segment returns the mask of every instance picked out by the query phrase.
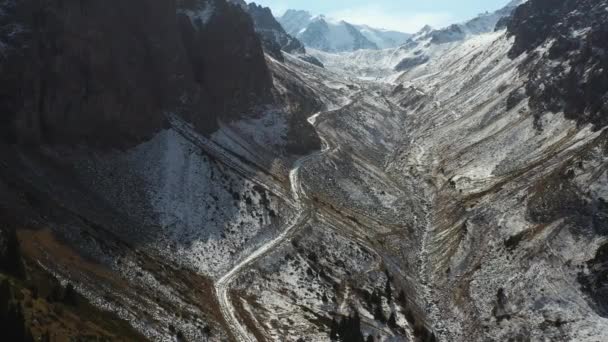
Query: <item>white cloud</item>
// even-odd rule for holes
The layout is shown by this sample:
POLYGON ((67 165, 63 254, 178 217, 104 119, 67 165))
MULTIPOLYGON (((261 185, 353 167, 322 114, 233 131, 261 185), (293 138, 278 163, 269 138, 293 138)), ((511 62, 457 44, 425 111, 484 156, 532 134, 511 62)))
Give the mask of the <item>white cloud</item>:
POLYGON ((351 23, 367 25, 376 28, 381 28, 411 33, 415 33, 425 25, 429 25, 436 28, 441 28, 451 23, 455 20, 451 14, 442 12, 416 13, 386 8, 376 5, 366 5, 368 6, 357 7, 338 11, 328 14, 329 17, 344 20, 351 23))

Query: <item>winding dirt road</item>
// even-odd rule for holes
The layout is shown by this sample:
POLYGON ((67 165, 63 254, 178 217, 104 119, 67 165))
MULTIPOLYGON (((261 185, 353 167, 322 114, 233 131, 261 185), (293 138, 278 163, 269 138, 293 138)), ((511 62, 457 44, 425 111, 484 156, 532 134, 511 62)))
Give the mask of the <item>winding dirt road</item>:
MULTIPOLYGON (((242 260, 216 282, 215 289, 222 314, 237 342, 248 342, 256 340, 248 332, 246 328, 239 322, 234 309, 230 301, 229 292, 230 285, 236 278, 241 271, 263 257, 269 252, 288 238, 297 228, 301 227, 308 222, 312 215, 312 211, 310 205, 306 199, 306 194, 302 186, 300 178, 300 171, 302 166, 310 160, 317 158, 330 151, 330 147, 325 139, 321 137, 323 147, 321 151, 317 151, 301 158, 296 161, 289 175, 291 186, 291 191, 298 213, 295 218, 282 233, 272 240, 262 246, 246 258, 242 260)), ((309 123, 314 126, 318 117, 324 113, 320 112, 312 116, 308 119, 309 123)))

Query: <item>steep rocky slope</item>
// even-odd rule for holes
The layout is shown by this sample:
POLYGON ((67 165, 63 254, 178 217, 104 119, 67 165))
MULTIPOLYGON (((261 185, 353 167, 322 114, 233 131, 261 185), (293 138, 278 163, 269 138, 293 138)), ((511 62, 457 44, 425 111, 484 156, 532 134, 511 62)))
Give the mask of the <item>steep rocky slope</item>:
POLYGON ((593 118, 602 118, 605 91, 596 80, 605 78, 605 72, 594 68, 603 57, 603 44, 593 38, 605 23, 606 1, 582 1, 557 3, 542 1, 530 1, 517 9, 507 25, 509 30, 478 37, 428 63, 403 73, 398 80, 402 85, 395 90, 396 99, 408 113, 408 133, 400 156, 391 167, 398 174, 408 170, 411 175, 425 179, 432 203, 427 230, 421 253, 421 275, 428 287, 429 313, 442 340, 521 340, 596 341, 606 339, 601 296, 603 285, 599 278, 603 271, 603 246, 605 242, 603 201, 606 172, 603 125, 593 118), (559 42, 569 37, 578 42, 567 48, 559 42), (571 87, 581 89, 577 96, 568 97, 571 87), (586 44, 593 44, 590 55, 583 53, 586 44))
POLYGON ((413 66, 393 77, 393 85, 361 82, 346 106, 319 116, 314 122, 328 147, 323 156, 300 170, 304 190, 315 217, 240 277, 233 294, 239 317, 257 340, 324 340, 327 336, 340 340, 339 326, 354 324, 362 333, 352 339, 360 340, 370 336, 379 341, 437 340, 456 341, 514 340, 599 341, 606 339, 605 300, 604 193, 606 189, 605 135, 601 123, 580 118, 602 117, 605 91, 595 82, 606 74, 601 67, 604 42, 597 41, 579 71, 577 47, 558 49, 561 32, 575 32, 591 43, 604 22, 606 1, 577 2, 558 4, 532 0, 515 12, 508 29, 476 35, 446 50, 423 65, 413 66), (582 90, 597 89, 599 96, 571 98, 554 78, 568 75, 559 70, 570 71, 570 80, 582 90), (519 41, 531 36, 517 33, 519 25, 525 30, 550 32, 521 52, 519 41), (539 99, 534 98, 539 83, 556 88, 539 99), (395 300, 392 294, 403 291, 404 301, 395 300), (566 114, 573 104, 577 110, 566 114))
POLYGON ((272 82, 258 41, 246 14, 223 1, 162 1, 153 3, 142 0, 112 5, 67 1, 60 5, 26 1, 3 1, 3 48, 2 64, 3 128, 5 140, 33 143, 47 142, 58 143, 82 142, 102 146, 121 146, 143 141, 165 126, 164 112, 189 112, 189 118, 202 132, 215 129, 214 121, 220 117, 236 117, 253 105, 269 102, 272 82))
MULTIPOLYGON (((109 323, 124 328, 125 320, 143 337, 125 328, 125 336, 161 341, 591 341, 608 340, 606 289, 606 204, 608 193, 606 122, 606 0, 562 1, 531 0, 505 13, 496 31, 482 19, 461 40, 430 43, 440 31, 450 37, 458 30, 421 30, 399 54, 332 54, 332 64, 349 65, 360 55, 360 69, 320 68, 299 58, 297 54, 266 55, 244 4, 213 0, 153 2, 141 1, 112 9, 78 1, 44 6, 39 2, 3 3, 1 22, 2 135, 0 170, 0 224, 16 229, 27 270, 55 279, 110 315, 90 321, 99 336, 108 336, 109 323), (25 63, 37 63, 38 74, 26 72, 25 63), (65 101, 75 101, 78 109, 64 110, 65 101), (84 78, 73 75, 84 62, 84 78), (127 96, 134 91, 144 92, 143 98, 127 96), (403 61, 420 55, 423 61, 403 61), (149 28, 150 18, 160 24, 149 28)), ((74 334, 72 308, 58 319, 69 324, 62 331, 74 334)), ((22 288, 24 304, 34 292, 11 278, 10 288, 22 288)), ((41 300, 33 306, 47 312, 47 303, 41 300)))
POLYGON ((269 8, 260 6, 254 3, 243 6, 249 14, 253 20, 256 32, 260 38, 266 52, 279 61, 284 62, 283 52, 297 55, 300 59, 319 67, 325 67, 317 58, 307 54, 305 46, 297 39, 287 33, 275 18, 269 8))
MULTIPOLYGON (((305 48, 302 43, 285 32, 281 25, 277 22, 269 8, 265 8, 254 3, 250 3, 247 10, 253 19, 256 30, 264 39, 265 44, 276 44, 279 50, 283 50, 289 53, 305 53, 305 48)), ((277 48, 270 48, 271 51, 277 48)), ((272 55, 276 57, 278 55, 274 54, 272 55)))
POLYGON ((179 337, 197 340, 230 338, 215 297, 214 279, 267 238, 277 233, 293 213, 293 202, 286 194, 287 165, 292 159, 288 151, 292 139, 303 142, 293 148, 304 153, 320 145, 312 127, 296 128, 323 105, 305 94, 288 98, 281 89, 277 89, 250 16, 239 7, 222 0, 171 1, 99 4, 70 1, 59 4, 33 1, 2 2, 1 21, 2 142, 3 161, 0 166, 0 207, 20 233, 24 254, 61 282, 69 282, 92 303, 128 321, 149 340, 167 340, 179 337), (253 155, 242 153, 240 146, 252 149, 260 142, 253 155), (268 135, 277 145, 262 142, 268 135))

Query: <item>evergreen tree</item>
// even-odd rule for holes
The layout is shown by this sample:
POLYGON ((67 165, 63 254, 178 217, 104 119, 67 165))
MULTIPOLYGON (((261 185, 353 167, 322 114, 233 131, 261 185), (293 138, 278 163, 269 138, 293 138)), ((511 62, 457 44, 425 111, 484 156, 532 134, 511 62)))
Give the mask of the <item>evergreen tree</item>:
POLYGON ((62 301, 63 303, 68 305, 75 306, 78 304, 78 295, 74 288, 72 284, 67 284, 67 285, 63 292, 63 296, 62 301))
POLYGON ((6 316, 5 323, 5 329, 3 334, 7 341, 15 341, 17 342, 26 341, 26 337, 25 320, 21 308, 19 304, 15 302, 11 302, 6 316))
POLYGON ((358 312, 359 311, 355 311, 354 315, 351 317, 349 326, 350 326, 348 333, 349 334, 344 337, 348 337, 348 339, 344 339, 344 342, 364 342, 364 338, 362 333, 361 330, 361 325, 360 316, 358 312))
POLYGON ((363 335, 361 331, 361 323, 359 313, 355 311, 353 315, 343 318, 338 325, 337 332, 337 340, 341 342, 365 342, 363 335))
MULTIPOLYGON (((0 318, 4 319, 5 318, 9 308, 10 301, 12 297, 12 295, 10 285, 8 280, 7 279, 3 279, 0 283, 0 318)), ((1 321, 0 324, 2 323, 1 321)))
POLYGON ((382 299, 378 291, 376 290, 372 293, 371 297, 371 301, 372 305, 373 305, 377 306, 382 304, 382 299))
POLYGON ((51 285, 52 287, 50 292, 47 296, 47 301, 51 303, 55 302, 59 302, 62 301, 63 297, 63 290, 62 286, 57 282, 55 282, 51 285))
POLYGON ((3 238, 6 242, 6 249, 3 255, 0 255, 0 271, 3 271, 15 277, 22 278, 26 275, 22 261, 18 238, 14 229, 0 228, 0 242, 3 238))
POLYGON ((386 318, 383 311, 382 306, 381 304, 377 305, 376 306, 374 312, 374 319, 380 322, 385 323, 386 323, 386 318))
POLYGON ((50 334, 48 330, 41 336, 41 342, 49 342, 51 341, 50 336, 50 334))
POLYGON ((388 327, 394 330, 398 328, 398 326, 396 320, 396 316, 394 312, 392 312, 387 322, 388 327))
POLYGON ((407 308, 407 300, 405 294, 403 290, 401 290, 398 296, 397 300, 400 305, 405 308, 406 306, 407 308))
POLYGON ((389 303, 392 301, 392 287, 391 285, 390 278, 391 277, 387 278, 387 281, 385 285, 385 295, 389 303))
POLYGON ((337 323, 335 318, 333 318, 332 321, 330 328, 330 337, 331 341, 338 341, 339 338, 338 333, 338 323, 337 323))

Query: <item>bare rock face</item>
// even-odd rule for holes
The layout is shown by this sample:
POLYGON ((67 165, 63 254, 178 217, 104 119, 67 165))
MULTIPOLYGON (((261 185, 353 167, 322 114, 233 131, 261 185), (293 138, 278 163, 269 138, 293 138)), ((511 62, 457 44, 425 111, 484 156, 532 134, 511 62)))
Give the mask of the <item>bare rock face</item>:
POLYGON ((460 26, 456 25, 452 25, 444 29, 435 31, 430 34, 431 38, 431 43, 436 44, 442 44, 454 42, 463 40, 466 36, 466 34, 460 26))
POLYGON ((429 61, 430 57, 423 55, 418 55, 420 56, 411 57, 407 57, 405 58, 394 67, 395 71, 404 71, 412 68, 416 66, 421 65, 429 61))
POLYGON ((280 60, 284 60, 280 53, 281 50, 291 53, 305 54, 306 50, 303 44, 298 40, 287 33, 275 18, 269 8, 260 6, 254 3, 248 4, 248 11, 254 22, 256 30, 261 37, 267 50, 273 52, 272 56, 280 60))
POLYGON ((515 42, 508 55, 513 58, 542 46, 548 50, 542 54, 535 53, 530 56, 531 66, 525 70, 531 80, 526 87, 527 93, 530 97, 530 103, 536 114, 548 111, 557 113, 564 110, 567 118, 575 120, 581 125, 592 123, 596 129, 604 128, 608 123, 608 77, 605 71, 608 67, 608 57, 605 51, 608 34, 608 1, 563 1, 558 4, 552 1, 537 0, 528 2, 517 9, 508 25, 508 32, 515 37, 515 42))
POLYGON ((1 76, 2 136, 5 141, 28 143, 82 143, 103 147, 124 146, 143 141, 164 126, 166 112, 182 112, 203 131, 213 130, 217 118, 232 118, 253 105, 268 101, 272 83, 266 67, 262 50, 250 20, 243 11, 221 0, 172 1, 166 0, 157 1, 141 0, 104 3, 71 0, 58 3, 28 1, 6 2, 3 6, 0 35, 2 43, 1 76))

